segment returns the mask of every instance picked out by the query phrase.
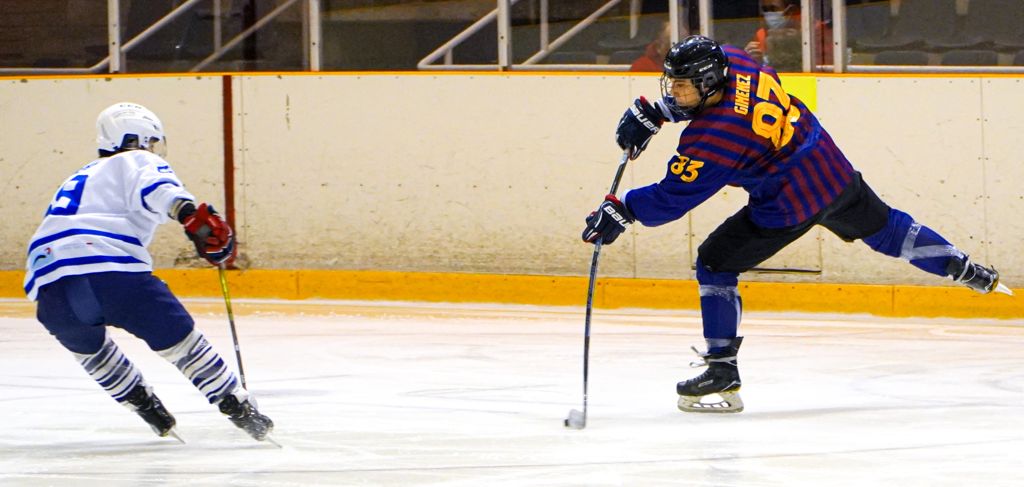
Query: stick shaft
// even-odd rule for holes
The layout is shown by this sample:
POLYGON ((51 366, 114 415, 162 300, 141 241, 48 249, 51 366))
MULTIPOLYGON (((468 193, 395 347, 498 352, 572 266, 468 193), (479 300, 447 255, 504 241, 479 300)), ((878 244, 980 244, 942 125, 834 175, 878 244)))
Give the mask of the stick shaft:
POLYGON ((231 332, 238 369, 241 382, 243 388, 247 389, 246 381, 240 351, 240 347, 236 327, 234 321, 230 295, 228 288, 226 276, 226 272, 224 264, 220 264, 218 268, 221 288, 224 299, 231 332))
POLYGON ((628 152, 625 152, 620 160, 615 176, 609 190, 609 194, 615 194, 617 190, 627 164, 628 160, 628 152))
MULTIPOLYGON (((600 238, 595 242, 595 246, 590 269, 587 299, 586 305, 584 339, 583 362, 583 423, 586 424, 588 397, 589 357, 591 323, 593 304, 593 300, 597 275, 599 257, 603 242, 600 238)), ((625 151, 622 156, 612 183, 609 190, 609 194, 615 194, 625 170, 628 160, 629 152, 625 151)))
POLYGON ((583 420, 585 425, 587 415, 588 393, 589 360, 590 337, 593 302, 600 251, 602 246, 602 242, 599 238, 595 245, 590 271, 588 289, 585 320, 583 360, 583 420))

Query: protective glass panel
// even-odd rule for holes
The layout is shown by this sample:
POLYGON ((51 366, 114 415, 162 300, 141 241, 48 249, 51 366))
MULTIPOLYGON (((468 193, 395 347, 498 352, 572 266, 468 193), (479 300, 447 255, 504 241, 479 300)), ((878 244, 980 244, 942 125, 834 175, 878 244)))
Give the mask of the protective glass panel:
MULTIPOLYGON (((189 71, 207 60, 203 71, 272 70, 300 70, 304 68, 305 48, 302 23, 303 1, 297 0, 119 0, 118 4, 121 46, 123 57, 119 71, 127 73, 189 71), (232 49, 223 49, 240 33, 275 11, 273 19, 252 35, 240 40, 232 49)), ((95 72, 108 72, 109 36, 109 0, 68 0, 43 7, 35 0, 5 0, 0 22, 0 66, 9 67, 77 69, 93 68, 95 72)))
POLYGON ((801 15, 801 2, 797 0, 742 0, 729 2, 713 2, 713 18, 712 29, 713 37, 721 43, 734 45, 743 48, 754 58, 774 67, 781 72, 798 72, 803 70, 803 46, 801 15))
MULTIPOLYGON (((513 59, 515 64, 548 65, 553 67, 570 66, 574 69, 581 69, 582 65, 590 65, 598 69, 660 72, 665 54, 670 46, 671 35, 667 1, 638 1, 580 0, 571 2, 547 1, 522 1, 516 4, 512 12, 513 59)), ((687 8, 681 11, 683 29, 681 36, 687 35, 690 15, 687 8)), ((695 1, 692 20, 697 21, 695 1)))
MULTIPOLYGON (((181 39, 174 43, 176 54, 175 64, 188 66, 187 70, 196 69, 207 72, 230 71, 291 71, 307 69, 306 32, 302 21, 306 13, 306 2, 299 0, 254 1, 226 0, 203 0, 185 17, 182 28, 175 33, 181 39), (244 36, 239 36, 258 24, 262 26, 244 36)), ((136 1, 132 4, 149 3, 136 1)))
POLYGON ((1024 18, 1024 2, 1017 0, 903 0, 899 1, 847 1, 847 37, 850 48, 850 64, 861 65, 920 66, 975 66, 1024 65, 1024 18))
MULTIPOLYGON (((416 70, 418 63, 435 50, 497 8, 496 0, 421 1, 417 0, 322 0, 323 70, 416 70)), ((462 65, 497 64, 497 46, 496 23, 492 20, 470 35, 452 50, 448 60, 452 64, 462 65)), ((441 56, 434 64, 446 64, 445 56, 441 56)))
POLYGON ((107 0, 71 0, 63 2, 43 2, 27 0, 3 0, 0 4, 0 67, 51 68, 89 68, 107 57, 107 0))

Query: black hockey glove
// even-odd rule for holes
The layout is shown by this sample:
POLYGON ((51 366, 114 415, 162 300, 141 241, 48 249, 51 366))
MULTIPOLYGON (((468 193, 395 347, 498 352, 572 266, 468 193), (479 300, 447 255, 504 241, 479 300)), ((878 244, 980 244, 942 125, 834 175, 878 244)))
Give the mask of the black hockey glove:
POLYGON ((643 150, 645 150, 653 135, 657 133, 662 125, 667 119, 660 110, 649 103, 644 97, 639 97, 625 112, 619 122, 616 131, 616 142, 622 150, 629 150, 629 157, 632 161, 637 158, 643 150))
POLYGON ((635 221, 634 217, 625 205, 613 194, 608 194, 598 209, 590 214, 586 219, 586 227, 581 235, 584 242, 593 243, 600 239, 603 245, 613 243, 629 224, 635 221))

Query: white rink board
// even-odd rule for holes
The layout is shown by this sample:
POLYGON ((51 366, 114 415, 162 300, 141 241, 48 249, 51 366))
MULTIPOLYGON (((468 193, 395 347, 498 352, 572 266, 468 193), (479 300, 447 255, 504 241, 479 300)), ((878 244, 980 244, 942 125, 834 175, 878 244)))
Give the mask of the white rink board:
MULTIPOLYGON (((252 441, 219 415, 185 379, 141 342, 117 330, 112 334, 178 420, 178 430, 189 444, 157 438, 141 420, 111 400, 30 316, 28 304, 19 318, 0 318, 0 366, 6 371, 0 393, 0 485, 114 487, 144 485, 252 486, 341 485, 406 486, 694 486, 757 487, 898 485, 912 487, 1017 486, 1024 482, 1018 453, 1024 445, 1020 399, 1024 389, 1024 329, 1020 321, 906 320, 808 315, 746 315, 740 362, 746 411, 732 415, 687 414, 675 410, 675 383, 700 372, 685 365, 694 358, 687 346, 701 342, 698 314, 622 310, 595 312, 592 338, 588 427, 581 431, 563 429, 562 419, 581 402, 582 309, 401 303, 235 303, 247 379, 263 411, 273 418, 283 450, 252 441)), ((228 363, 234 364, 222 303, 188 301, 198 324, 228 363)))
POLYGON ((1021 272, 1022 260, 1021 241, 1024 234, 1024 157, 1020 148, 1021 136, 1024 132, 1024 121, 1019 110, 1024 106, 1024 77, 1018 78, 986 79, 983 83, 984 103, 985 151, 984 158, 986 198, 985 203, 985 219, 987 259, 1003 266, 998 268, 1002 273, 1005 266, 1008 275, 1021 272))
MULTIPOLYGON (((999 133, 1007 127, 982 125, 981 80, 977 78, 928 78, 886 77, 819 78, 818 103, 821 123, 875 192, 891 206, 910 214, 917 221, 936 230, 968 254, 978 256, 982 262, 994 263, 987 258, 985 170, 983 131, 999 133)), ((872 277, 880 282, 914 284, 936 284, 934 276, 913 270, 905 262, 876 254, 860 242, 846 243, 824 230, 824 265, 829 282, 872 282, 872 277)), ((1021 256, 1011 261, 994 262, 1010 283, 1020 272, 1021 256)), ((1009 199, 1008 193, 997 199, 1009 199)))
MULTIPOLYGON (((586 275, 591 248, 578 243, 582 220, 607 190, 620 154, 612 140, 616 121, 634 96, 659 94, 656 76, 545 74, 412 74, 244 76, 234 78, 237 218, 243 251, 253 267, 586 275)), ((1015 246, 1024 238, 1019 160, 1013 144, 1022 130, 1013 108, 1024 104, 1020 78, 828 76, 817 79, 818 114, 833 137, 883 198, 933 227, 969 253, 999 268, 1007 282, 1024 282, 1024 257, 1015 246)), ((123 98, 143 102, 159 113, 170 131, 171 162, 190 189, 201 198, 221 204, 222 164, 220 79, 215 77, 149 77, 141 78, 0 80, 0 108, 20 116, 0 119, 0 208, 9 222, 0 228, 5 269, 19 269, 25 245, 57 183, 92 157, 92 123, 99 109, 123 98)), ((602 256, 601 274, 610 277, 691 278, 696 247, 717 224, 745 202, 745 192, 730 188, 678 222, 655 228, 634 228, 602 256)), ((821 269, 822 276, 752 275, 749 279, 892 284, 945 284, 896 260, 878 256, 861 244, 844 244, 827 231, 815 230, 766 266, 821 269)), ((619 192, 660 180, 681 126, 667 126, 638 161, 631 162, 619 192)), ((192 253, 187 242, 171 224, 163 229, 153 247, 160 268, 192 253)))
MULTIPOLYGON (((587 247, 579 244, 579 222, 607 190, 620 155, 611 135, 627 95, 628 78, 591 76, 400 76, 383 74, 365 76, 343 75, 288 78, 260 77, 243 78, 240 96, 245 115, 239 203, 246 216, 242 234, 253 262, 272 262, 268 267, 309 267, 544 274, 578 274, 585 271, 587 247), (316 235, 296 248, 294 235, 316 235)), ((610 258, 606 269, 611 273, 630 273, 632 263, 610 258)))
MULTIPOLYGON (((208 77, 154 77, 118 78, 76 78, 20 80, 0 79, 0 212, 5 220, 0 227, 0 259, 4 269, 23 269, 27 246, 51 199, 64 179, 97 157, 95 120, 98 114, 110 104, 126 101, 142 104, 156 113, 163 123, 168 142, 168 162, 193 195, 220 208, 223 204, 223 133, 220 79, 208 77)), ((195 249, 182 235, 180 228, 165 224, 157 233, 150 248, 156 267, 171 267, 178 255, 191 256, 195 249)))

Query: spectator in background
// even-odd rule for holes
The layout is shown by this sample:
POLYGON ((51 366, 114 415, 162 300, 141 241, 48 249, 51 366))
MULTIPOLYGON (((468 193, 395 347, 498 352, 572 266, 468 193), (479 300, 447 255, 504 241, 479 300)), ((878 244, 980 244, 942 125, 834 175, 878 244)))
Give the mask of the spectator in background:
POLYGON ((663 72, 665 57, 671 45, 671 23, 665 22, 659 32, 658 36, 646 46, 644 55, 634 60, 630 67, 630 71, 635 72, 663 72))
MULTIPOLYGON (((756 31, 753 39, 745 47, 745 51, 755 60, 774 67, 778 71, 783 72, 802 71, 802 54, 801 11, 800 0, 761 0, 761 10, 763 17, 763 25, 756 31)), ((818 43, 816 64, 831 64, 832 58, 831 27, 823 22, 817 22, 814 42, 818 43)))

